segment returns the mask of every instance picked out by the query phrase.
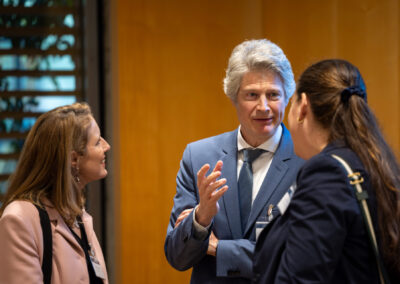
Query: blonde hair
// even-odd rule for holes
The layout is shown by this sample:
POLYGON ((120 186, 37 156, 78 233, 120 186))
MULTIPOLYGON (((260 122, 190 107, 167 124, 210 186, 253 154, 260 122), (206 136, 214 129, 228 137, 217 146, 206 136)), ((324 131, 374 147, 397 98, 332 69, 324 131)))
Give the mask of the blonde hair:
POLYGON ((28 135, 22 150, 16 170, 9 180, 9 186, 0 209, 0 217, 8 204, 15 200, 25 200, 40 205, 42 197, 50 200, 67 224, 71 225, 77 216, 82 214, 82 210, 84 203, 84 198, 82 190, 77 185, 72 176, 71 156, 73 150, 80 155, 85 155, 88 134, 88 130, 93 117, 90 107, 85 103, 75 103, 71 105, 59 107, 41 115, 33 126, 28 135))

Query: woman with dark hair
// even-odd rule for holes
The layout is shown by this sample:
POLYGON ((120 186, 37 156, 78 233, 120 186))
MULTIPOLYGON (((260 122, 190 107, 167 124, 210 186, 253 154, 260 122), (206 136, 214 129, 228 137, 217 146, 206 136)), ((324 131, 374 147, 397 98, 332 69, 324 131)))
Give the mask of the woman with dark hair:
POLYGON ((110 148, 109 144, 101 137, 99 128, 88 105, 83 102, 57 108, 40 116, 27 136, 15 173, 10 177, 8 189, 0 209, 0 242, 1 246, 0 269, 0 283, 14 284, 45 283, 108 283, 106 268, 101 248, 94 232, 92 218, 84 209, 84 188, 87 183, 104 178, 107 174, 105 167, 105 154, 110 148), (48 233, 51 244, 43 240, 47 236, 41 213, 47 216, 48 233))
POLYGON ((400 283, 400 169, 393 153, 383 137, 375 117, 367 104, 365 84, 358 69, 347 61, 341 60, 323 60, 306 69, 299 79, 297 93, 292 99, 292 103, 288 118, 296 154, 307 161, 298 173, 297 184, 290 205, 282 201, 277 206, 280 217, 272 219, 271 223, 261 233, 256 246, 254 261, 255 282, 260 283, 380 283, 380 276, 377 259, 381 259, 392 283, 400 283), (372 221, 371 232, 375 233, 379 256, 376 257, 363 214, 357 198, 366 200, 372 221), (359 177, 357 182, 367 194, 356 195, 344 166, 334 156, 344 160, 359 177))

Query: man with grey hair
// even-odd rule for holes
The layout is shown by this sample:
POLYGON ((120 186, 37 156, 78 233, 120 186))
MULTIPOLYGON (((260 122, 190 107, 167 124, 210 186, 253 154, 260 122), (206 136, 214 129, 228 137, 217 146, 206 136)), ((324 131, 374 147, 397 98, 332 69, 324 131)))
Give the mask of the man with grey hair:
POLYGON ((257 235, 273 216, 278 203, 295 180, 297 172, 303 161, 294 154, 292 140, 288 131, 282 123, 286 106, 295 89, 294 76, 289 62, 281 49, 275 44, 266 39, 245 41, 234 48, 229 61, 224 82, 224 90, 236 109, 240 125, 236 130, 188 144, 184 152, 177 178, 177 188, 165 242, 165 253, 170 265, 179 270, 193 269, 190 283, 250 283, 252 276, 252 257, 257 235), (207 174, 212 165, 213 169, 207 174))

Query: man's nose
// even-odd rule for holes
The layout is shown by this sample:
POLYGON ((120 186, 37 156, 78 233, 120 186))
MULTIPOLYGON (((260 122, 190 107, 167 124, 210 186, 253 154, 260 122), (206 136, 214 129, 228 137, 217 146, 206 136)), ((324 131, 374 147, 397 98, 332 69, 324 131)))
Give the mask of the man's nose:
POLYGON ((265 112, 269 109, 268 99, 267 99, 266 95, 261 95, 259 98, 257 106, 257 110, 265 112))

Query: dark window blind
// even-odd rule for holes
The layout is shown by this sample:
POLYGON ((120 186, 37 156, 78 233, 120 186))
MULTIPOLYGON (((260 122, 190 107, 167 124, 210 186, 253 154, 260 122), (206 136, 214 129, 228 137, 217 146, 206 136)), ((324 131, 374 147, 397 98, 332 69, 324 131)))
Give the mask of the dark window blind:
POLYGON ((83 89, 84 81, 83 59, 84 55, 83 42, 83 0, 54 1, 0 0, 0 201, 8 185, 7 180, 15 169, 20 152, 27 134, 39 115, 55 107, 84 99, 83 89))

